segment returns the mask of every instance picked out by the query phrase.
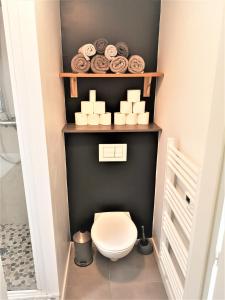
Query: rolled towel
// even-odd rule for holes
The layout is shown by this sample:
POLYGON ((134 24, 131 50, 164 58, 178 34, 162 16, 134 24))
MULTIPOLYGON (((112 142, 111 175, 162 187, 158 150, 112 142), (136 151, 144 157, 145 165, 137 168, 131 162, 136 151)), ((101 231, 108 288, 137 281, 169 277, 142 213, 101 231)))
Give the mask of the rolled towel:
POLYGON ((100 38, 96 40, 95 39, 94 43, 93 43, 98 54, 104 54, 106 48, 109 43, 108 42, 105 38, 100 38))
POLYGON ((125 73, 127 71, 128 65, 128 61, 126 57, 122 56, 118 56, 114 58, 113 59, 110 63, 110 70, 114 73, 125 73))
POLYGON ((104 55, 95 55, 91 60, 91 70, 95 73, 106 73, 109 69, 110 62, 109 61, 104 55))
POLYGON ((113 45, 108 45, 105 50, 105 55, 107 59, 111 61, 117 54, 117 48, 113 45))
POLYGON ((84 56, 86 60, 90 60, 90 57, 96 54, 96 50, 93 44, 89 43, 90 44, 86 44, 79 48, 78 53, 84 54, 82 55, 84 56))
POLYGON ((116 46, 118 54, 118 55, 123 56, 127 58, 128 58, 129 53, 129 49, 127 44, 124 42, 119 42, 114 46, 116 46))
POLYGON ((85 73, 89 71, 90 67, 90 61, 87 61, 83 55, 82 54, 78 54, 76 55, 75 55, 71 61, 71 67, 73 72, 78 73, 85 73))
POLYGON ((128 67, 128 71, 131 73, 142 73, 144 72, 145 64, 144 60, 141 56, 137 55, 133 55, 129 58, 128 67))

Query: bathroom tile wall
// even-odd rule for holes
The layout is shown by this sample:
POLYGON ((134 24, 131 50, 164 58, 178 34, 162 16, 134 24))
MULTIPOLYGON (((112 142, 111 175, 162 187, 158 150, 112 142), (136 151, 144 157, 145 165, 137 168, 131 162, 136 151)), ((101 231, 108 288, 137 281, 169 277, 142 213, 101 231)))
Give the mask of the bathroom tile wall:
MULTIPOLYGON (((70 212, 71 234, 82 227, 89 229, 93 220, 94 212, 109 210, 124 210, 131 211, 131 215, 138 227, 144 223, 148 236, 151 236, 152 226, 152 218, 154 203, 155 177, 158 137, 158 133, 129 133, 125 134, 117 133, 114 134, 78 134, 80 135, 66 134, 65 140, 67 159, 68 192, 70 212), (128 161, 124 163, 98 163, 98 145, 100 143, 128 143, 128 161)), ((70 71, 70 61, 82 44, 93 41, 100 37, 106 37, 112 44, 122 40, 128 43, 131 53, 142 55, 146 63, 146 71, 156 71, 160 9, 160 1, 138 0, 94 0, 61 0, 61 14, 63 61, 64 71, 70 71)), ((80 111, 80 101, 88 99, 90 89, 97 89, 97 100, 106 101, 106 110, 112 112, 119 111, 120 101, 126 99, 127 89, 143 89, 143 79, 130 78, 126 79, 84 79, 78 78, 78 91, 79 97, 75 99, 70 98, 69 80, 64 80, 67 122, 74 122, 74 112, 80 111)), ((151 97, 145 98, 147 111, 150 111, 150 118, 153 122, 155 82, 153 79, 151 97)))

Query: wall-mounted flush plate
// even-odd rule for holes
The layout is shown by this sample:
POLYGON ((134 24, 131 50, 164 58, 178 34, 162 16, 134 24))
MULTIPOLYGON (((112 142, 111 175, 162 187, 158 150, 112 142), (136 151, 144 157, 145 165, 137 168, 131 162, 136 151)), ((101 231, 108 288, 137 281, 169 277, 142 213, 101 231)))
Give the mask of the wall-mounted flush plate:
POLYGON ((118 162, 127 161, 127 144, 99 144, 99 162, 118 162))

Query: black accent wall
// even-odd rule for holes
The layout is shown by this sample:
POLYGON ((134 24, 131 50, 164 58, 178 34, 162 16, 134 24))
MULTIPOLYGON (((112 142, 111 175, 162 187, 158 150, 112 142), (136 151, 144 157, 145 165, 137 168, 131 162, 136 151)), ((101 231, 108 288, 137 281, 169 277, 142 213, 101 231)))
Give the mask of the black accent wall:
MULTIPOLYGON (((155 177, 158 137, 158 133, 111 133, 107 134, 100 133, 96 134, 65 134, 65 141, 67 164, 68 190, 71 230, 71 234, 82 228, 90 230, 95 212, 115 210, 129 211, 139 230, 143 223, 146 228, 147 235, 151 237, 154 201, 155 177), (128 161, 120 163, 98 163, 98 143, 128 143, 128 161)), ((154 0, 61 0, 61 17, 62 31, 63 63, 64 71, 70 71, 70 61, 81 45, 95 40, 100 37, 105 37, 113 44, 119 41, 126 41, 132 54, 140 54, 146 61, 146 71, 156 71, 160 8, 160 1, 154 0)), ((124 79, 119 78, 111 79, 82 79, 78 78, 78 89, 79 97, 75 99, 70 98, 69 80, 65 80, 65 99, 67 122, 74 122, 74 111, 80 111, 80 100, 88 100, 89 89, 97 89, 97 99, 106 101, 106 110, 112 112, 119 111, 119 102, 126 99, 126 89, 143 89, 143 79, 130 78, 124 79)), ((147 110, 149 111, 153 122, 155 89, 155 79, 151 87, 151 97, 145 98, 147 110)))

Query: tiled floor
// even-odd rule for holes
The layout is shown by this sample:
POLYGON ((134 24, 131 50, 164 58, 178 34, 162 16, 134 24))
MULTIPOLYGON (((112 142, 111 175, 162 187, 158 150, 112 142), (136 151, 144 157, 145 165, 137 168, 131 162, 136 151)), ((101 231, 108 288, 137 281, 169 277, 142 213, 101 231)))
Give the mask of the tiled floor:
POLYGON ((32 249, 31 243, 29 226, 26 224, 21 225, 13 224, 5 224, 0 226, 0 252, 3 268, 4 273, 8 291, 17 290, 32 289, 36 289, 36 284, 34 267, 32 249))
POLYGON ((135 249, 126 257, 116 262, 112 262, 100 254, 95 249, 94 261, 90 266, 81 268, 75 265, 73 261, 74 257, 73 248, 71 253, 68 277, 65 300, 89 299, 96 299, 100 300, 115 299, 134 299, 138 300, 145 299, 150 299, 154 300, 167 299, 166 293, 153 254, 148 256, 144 256, 138 253, 137 248, 133 248, 135 249))

